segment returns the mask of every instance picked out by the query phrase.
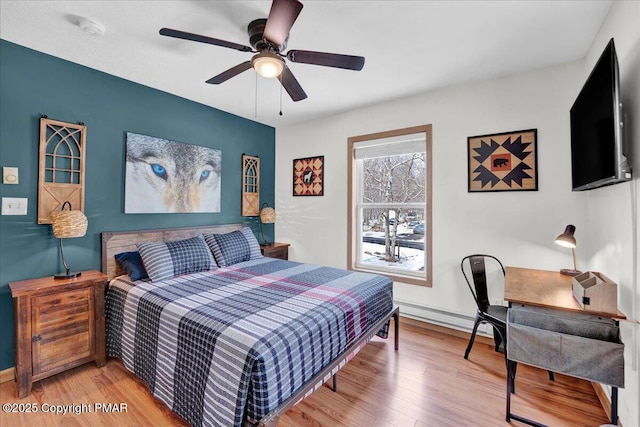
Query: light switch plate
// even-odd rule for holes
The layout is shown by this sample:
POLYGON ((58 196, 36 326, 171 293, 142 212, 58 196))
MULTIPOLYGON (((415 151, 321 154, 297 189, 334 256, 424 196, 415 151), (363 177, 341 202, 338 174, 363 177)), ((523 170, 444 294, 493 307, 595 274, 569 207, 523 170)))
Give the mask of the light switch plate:
POLYGON ((2 197, 2 215, 27 215, 28 198, 16 198, 2 197))
POLYGON ((19 171, 17 167, 3 167, 3 184, 18 184, 19 180, 19 174, 18 176, 19 171))

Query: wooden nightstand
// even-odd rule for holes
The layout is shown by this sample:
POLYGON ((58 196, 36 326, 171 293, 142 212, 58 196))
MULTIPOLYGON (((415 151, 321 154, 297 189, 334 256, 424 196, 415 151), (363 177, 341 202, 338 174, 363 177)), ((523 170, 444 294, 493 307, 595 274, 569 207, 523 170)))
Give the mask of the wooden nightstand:
POLYGON ((288 248, 291 244, 285 243, 274 242, 274 243, 266 245, 261 244, 260 247, 262 254, 267 257, 283 259, 284 260, 288 260, 288 248))
POLYGON ((105 366, 105 344, 104 295, 107 276, 97 270, 84 271, 78 278, 54 280, 53 276, 8 283, 14 300, 14 312, 16 332, 16 376, 19 398, 30 395, 33 382, 94 360, 98 367, 105 366))

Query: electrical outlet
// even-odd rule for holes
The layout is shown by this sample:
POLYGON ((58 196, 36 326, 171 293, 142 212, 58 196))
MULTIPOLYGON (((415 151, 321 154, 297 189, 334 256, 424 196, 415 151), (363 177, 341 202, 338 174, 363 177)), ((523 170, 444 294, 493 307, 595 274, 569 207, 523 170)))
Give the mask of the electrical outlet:
POLYGON ((27 215, 28 198, 16 198, 2 197, 2 215, 27 215))

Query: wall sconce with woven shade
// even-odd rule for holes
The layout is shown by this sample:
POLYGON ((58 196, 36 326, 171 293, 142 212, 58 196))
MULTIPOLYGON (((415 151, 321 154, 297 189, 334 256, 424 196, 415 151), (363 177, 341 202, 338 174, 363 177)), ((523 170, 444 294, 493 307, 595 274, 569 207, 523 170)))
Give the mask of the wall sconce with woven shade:
POLYGON ((268 206, 268 203, 264 202, 262 206, 260 212, 260 231, 262 239, 264 246, 269 244, 264 237, 262 224, 270 224, 276 222, 276 212, 273 208, 268 206))
POLYGON ((65 272, 54 275, 54 279, 66 279, 80 276, 81 272, 71 272, 66 262, 63 247, 63 239, 81 237, 85 236, 88 224, 86 216, 79 210, 72 210, 70 202, 64 201, 61 211, 51 214, 53 232, 54 236, 59 239, 60 250, 65 272), (69 210, 65 210, 68 205, 69 210))
POLYGON ((572 252, 574 269, 561 269, 560 272, 561 274, 569 276, 576 276, 582 273, 578 270, 577 270, 575 249, 577 245, 574 235, 576 228, 574 225, 567 225, 564 232, 555 239, 555 243, 559 245, 564 247, 571 248, 572 252))

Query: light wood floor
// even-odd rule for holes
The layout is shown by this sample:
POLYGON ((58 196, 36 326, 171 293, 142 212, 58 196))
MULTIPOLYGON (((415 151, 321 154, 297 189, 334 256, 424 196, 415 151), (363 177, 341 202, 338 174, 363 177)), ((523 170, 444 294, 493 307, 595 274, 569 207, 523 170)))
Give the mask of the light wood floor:
MULTIPOLYGON (((426 427, 431 426, 509 426, 505 421, 505 372, 504 355, 495 352, 487 339, 476 342, 467 361, 463 358, 468 336, 455 336, 439 331, 425 329, 401 320, 400 351, 393 352, 393 341, 374 338, 338 375, 338 393, 333 393, 326 385, 285 414, 280 420, 279 427, 306 426, 426 427)), ((109 360, 106 367, 99 369, 89 364, 36 383, 30 397, 17 399, 15 384, 11 382, 0 385, 0 402, 37 403, 38 413, 0 413, 0 426, 111 426, 182 426, 186 424, 150 395, 143 384, 126 371, 119 361, 109 360), (44 413, 45 405, 73 405, 88 404, 91 412, 61 414, 44 413), (98 413, 95 403, 126 403, 126 412, 98 413)), ((549 382, 546 371, 520 365, 516 382, 516 393, 512 400, 512 412, 555 427, 570 426, 598 426, 608 421, 590 382, 556 374, 556 382, 549 382)), ((512 420, 514 426, 523 425, 512 420)))

